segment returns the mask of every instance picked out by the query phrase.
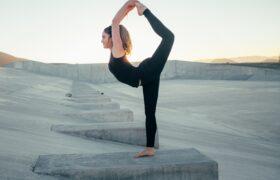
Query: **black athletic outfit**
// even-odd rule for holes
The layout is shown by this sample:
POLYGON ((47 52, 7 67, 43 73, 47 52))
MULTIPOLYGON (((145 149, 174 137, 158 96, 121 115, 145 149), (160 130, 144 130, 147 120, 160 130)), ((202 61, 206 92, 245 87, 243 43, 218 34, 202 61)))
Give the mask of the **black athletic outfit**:
POLYGON ((155 114, 158 95, 160 76, 171 50, 174 42, 174 34, 167 28, 161 22, 149 9, 145 9, 143 13, 149 22, 154 31, 159 35, 162 39, 160 44, 152 56, 143 60, 138 67, 134 67, 127 59, 125 55, 123 57, 117 58, 113 57, 112 52, 108 66, 110 71, 120 82, 124 83, 133 87, 138 87, 140 84, 140 80, 143 88, 143 92, 145 108, 146 121, 146 125, 147 147, 154 147, 155 136, 157 128, 155 114))

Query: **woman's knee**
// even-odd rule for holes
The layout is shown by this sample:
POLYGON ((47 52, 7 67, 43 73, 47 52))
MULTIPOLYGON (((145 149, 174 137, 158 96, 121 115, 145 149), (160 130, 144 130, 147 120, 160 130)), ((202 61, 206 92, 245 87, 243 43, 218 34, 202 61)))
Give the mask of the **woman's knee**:
POLYGON ((151 119, 155 119, 155 111, 145 110, 145 112, 146 118, 151 119))

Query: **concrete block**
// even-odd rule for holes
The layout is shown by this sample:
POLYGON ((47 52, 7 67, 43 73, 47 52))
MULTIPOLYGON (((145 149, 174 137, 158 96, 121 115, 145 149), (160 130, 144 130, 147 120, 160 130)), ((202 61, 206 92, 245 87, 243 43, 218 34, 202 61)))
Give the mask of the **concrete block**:
POLYGON ((87 99, 102 98, 110 98, 110 97, 106 95, 97 94, 93 94, 87 95, 89 94, 79 95, 73 95, 72 93, 71 99, 87 99))
POLYGON ((107 102, 111 102, 111 98, 109 97, 103 96, 105 97, 99 96, 95 96, 97 97, 80 98, 76 98, 70 97, 65 100, 67 100, 71 102, 78 103, 96 103, 107 102))
POLYGON ((125 121, 123 122, 133 121, 133 113, 131 110, 127 109, 122 109, 116 110, 112 109, 110 110, 96 110, 88 112, 65 114, 67 116, 77 120, 81 119, 83 120, 87 120, 91 122, 120 122, 125 121))
POLYGON ((76 92, 70 92, 72 93, 72 97, 77 97, 75 98, 90 96, 101 96, 101 93, 97 92, 98 93, 91 92, 93 93, 88 92, 84 93, 86 92, 78 92, 74 93, 76 92))
POLYGON ((71 90, 72 94, 75 95, 84 95, 86 94, 91 95, 96 95, 100 94, 100 91, 90 90, 86 90, 79 89, 75 90, 71 90))
POLYGON ((63 178, 78 179, 89 179, 102 180, 106 179, 115 180, 119 179, 140 180, 218 180, 218 163, 215 161, 204 155, 194 148, 190 148, 186 149, 157 150, 155 156, 140 158, 132 158, 138 152, 122 152, 97 154, 62 154, 40 155, 39 156, 32 170, 36 173, 55 176, 63 178))
POLYGON ((89 93, 91 94, 72 94, 72 97, 75 98, 82 98, 97 97, 109 97, 105 95, 100 93, 96 94, 95 93, 93 94, 89 93))
POLYGON ((76 87, 87 88, 91 88, 90 84, 82 81, 73 81, 72 83, 72 87, 75 88, 76 87))
POLYGON ((120 109, 120 104, 115 102, 104 102, 102 103, 73 103, 65 105, 65 106, 75 108, 73 109, 84 110, 109 110, 113 109, 117 110, 120 109))
POLYGON ((77 90, 82 91, 88 92, 86 91, 91 92, 99 92, 99 90, 95 89, 92 88, 87 85, 86 86, 82 85, 84 86, 78 85, 73 85, 72 83, 72 88, 71 86, 72 91, 79 91, 77 90))
MULTIPOLYGON (((52 125, 51 128, 52 131, 68 134, 85 138, 90 139, 100 139, 118 142, 136 145, 145 146, 146 146, 146 130, 145 125, 144 123, 134 122, 116 122, 114 123, 96 123, 92 124, 74 125, 52 125)), ((158 133, 156 133, 155 140, 155 148, 159 148, 159 142, 158 133)))

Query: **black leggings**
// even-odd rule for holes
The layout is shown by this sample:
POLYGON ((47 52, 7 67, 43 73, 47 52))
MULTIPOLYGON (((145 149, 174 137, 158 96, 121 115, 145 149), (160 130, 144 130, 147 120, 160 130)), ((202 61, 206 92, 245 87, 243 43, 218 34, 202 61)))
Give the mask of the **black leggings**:
POLYGON ((159 19, 147 8, 143 13, 149 22, 153 29, 162 39, 160 44, 152 56, 152 57, 146 59, 140 63, 138 67, 140 74, 141 84, 143 88, 144 103, 145 107, 146 123, 145 122, 146 127, 147 147, 154 147, 155 136, 157 128, 156 119, 155 115, 158 96, 160 77, 160 75, 164 67, 169 55, 173 45, 174 41, 174 35, 169 29, 165 27, 159 19))

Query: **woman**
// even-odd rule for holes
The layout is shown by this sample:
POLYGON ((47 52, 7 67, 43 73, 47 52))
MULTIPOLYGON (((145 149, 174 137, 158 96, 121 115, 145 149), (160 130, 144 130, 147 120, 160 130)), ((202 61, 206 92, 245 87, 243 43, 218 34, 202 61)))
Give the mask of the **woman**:
POLYGON ((112 25, 104 29, 102 36, 102 42, 105 48, 111 49, 110 60, 108 66, 111 73, 121 82, 133 87, 143 86, 143 91, 146 120, 145 124, 146 126, 146 136, 147 140, 146 149, 136 154, 134 157, 153 156, 155 153, 154 144, 157 127, 155 115, 159 87, 160 75, 163 69, 172 48, 174 41, 174 34, 167 28, 161 22, 149 9, 137 0, 128 0, 117 13, 112 21, 112 25), (119 24, 129 11, 135 8, 136 6, 139 17, 140 16, 144 15, 147 19, 154 31, 162 38, 161 42, 152 56, 143 60, 138 67, 134 67, 125 56, 131 53, 131 42, 129 34, 126 28, 122 25, 119 24))

